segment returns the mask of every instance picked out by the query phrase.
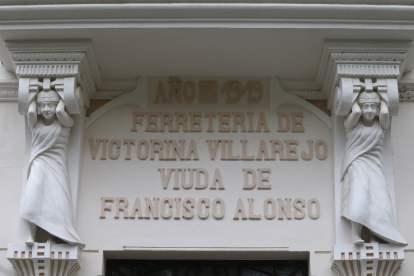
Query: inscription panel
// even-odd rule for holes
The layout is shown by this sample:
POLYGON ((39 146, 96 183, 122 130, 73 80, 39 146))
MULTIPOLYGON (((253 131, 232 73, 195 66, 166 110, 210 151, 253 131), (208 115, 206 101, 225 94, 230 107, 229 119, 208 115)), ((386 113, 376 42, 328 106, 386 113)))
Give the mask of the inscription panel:
POLYGON ((331 145, 329 129, 311 113, 298 107, 284 105, 274 112, 268 109, 268 84, 261 78, 257 86, 254 79, 212 79, 196 78, 192 79, 178 78, 159 79, 153 78, 150 82, 149 108, 144 110, 132 105, 118 108, 108 113, 88 129, 84 151, 84 172, 82 182, 81 205, 85 211, 79 217, 79 230, 92 241, 91 247, 101 247, 100 242, 103 238, 109 242, 105 245, 110 251, 123 246, 202 247, 284 247, 296 250, 304 250, 312 244, 328 250, 333 238, 330 228, 333 213, 331 175, 331 145), (237 80, 246 89, 239 98, 231 87, 237 80), (218 90, 214 97, 202 95, 202 89, 218 90), (195 87, 201 90, 179 96, 177 91, 185 91, 184 86, 189 91, 195 87), (217 104, 200 103, 202 96, 209 101, 217 100, 217 104), (176 88, 174 93, 167 92, 168 85, 176 88), (93 229, 87 226, 91 223, 98 225, 93 229), (254 92, 249 92, 249 86, 255 87, 254 92), (164 90, 161 97, 161 85, 164 90))

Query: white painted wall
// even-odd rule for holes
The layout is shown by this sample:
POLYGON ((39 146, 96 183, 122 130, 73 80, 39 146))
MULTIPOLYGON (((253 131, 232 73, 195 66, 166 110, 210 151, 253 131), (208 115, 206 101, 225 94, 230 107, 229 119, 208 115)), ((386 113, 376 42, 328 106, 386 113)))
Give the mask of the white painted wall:
MULTIPOLYGON (((80 201, 78 221, 78 231, 88 246, 84 250, 97 250, 82 253, 82 268, 75 275, 80 276, 101 275, 103 250, 109 249, 121 250, 123 245, 150 246, 207 246, 211 245, 220 246, 276 246, 279 240, 272 237, 271 223, 290 223, 286 221, 257 222, 246 221, 248 235, 244 241, 239 234, 233 235, 232 222, 241 223, 230 220, 225 221, 227 227, 220 227, 219 223, 213 221, 207 228, 201 230, 203 235, 174 232, 174 228, 184 230, 187 226, 195 232, 202 222, 197 219, 190 221, 153 221, 114 219, 109 214, 106 220, 99 220, 100 195, 133 197, 137 194, 144 191, 134 185, 123 187, 119 177, 108 178, 112 172, 114 176, 116 169, 128 171, 132 168, 127 162, 121 160, 93 163, 90 159, 88 144, 85 149, 84 174, 80 192, 80 201), (208 237, 208 228, 213 229, 220 240, 214 241, 205 241, 200 237, 208 237), (265 234, 266 240, 260 240, 262 236, 254 236, 258 229, 265 234), (120 183, 116 190, 104 183, 120 183), (97 176, 93 170, 100 170, 106 173, 97 176), (230 240, 234 235, 239 241, 230 240), (256 227, 255 223, 259 223, 261 227, 256 227), (145 234, 147 239, 140 239, 145 234), (169 236, 162 235, 167 232, 169 236)), ((17 102, 0 102, 0 182, 1 186, 0 201, 1 216, 0 221, 0 275, 18 275, 5 258, 7 243, 19 242, 18 235, 19 207, 21 188, 24 148, 24 119, 17 113, 17 102)), ((399 230, 409 243, 402 268, 397 272, 396 276, 410 276, 413 270, 414 256, 414 237, 412 233, 414 218, 410 209, 412 201, 414 172, 412 138, 414 131, 412 120, 414 116, 413 103, 401 103, 399 115, 393 119, 393 131, 392 135, 394 166, 394 176, 398 225, 399 230)), ((325 197, 322 207, 322 217, 314 223, 307 224, 310 235, 303 237, 296 237, 291 239, 293 250, 311 250, 310 261, 312 275, 331 276, 337 275, 330 269, 330 252, 333 241, 333 213, 326 212, 326 205, 331 203, 332 187, 320 192, 319 198, 325 197), (307 237, 313 241, 306 242, 307 237)), ((130 112, 136 108, 131 106, 108 114, 88 131, 87 136, 106 135, 117 138, 104 128, 109 120, 120 123, 118 127, 122 129, 130 127, 129 119, 123 120, 123 116, 129 116, 130 112)), ((287 227, 291 232, 301 223, 309 223, 304 221, 290 221, 295 224, 287 227)), ((163 191, 158 189, 156 193, 162 197, 163 191)), ((330 175, 329 165, 324 174, 330 175)), ((136 178, 131 178, 131 184, 135 183, 136 178)), ((228 215, 233 216, 230 208, 228 215)), ((126 138, 123 133, 119 138, 126 138)), ((137 160, 130 160, 136 164, 137 160)), ((301 192, 293 190, 296 194, 301 192)), ((257 253, 251 253, 252 257, 257 253)))
POLYGON ((20 205, 21 189, 23 174, 24 148, 24 119, 17 111, 17 102, 0 102, 0 185, 1 189, 0 196, 0 223, 1 227, 0 232, 0 275, 18 275, 6 258, 7 244, 18 241, 19 212, 20 205))

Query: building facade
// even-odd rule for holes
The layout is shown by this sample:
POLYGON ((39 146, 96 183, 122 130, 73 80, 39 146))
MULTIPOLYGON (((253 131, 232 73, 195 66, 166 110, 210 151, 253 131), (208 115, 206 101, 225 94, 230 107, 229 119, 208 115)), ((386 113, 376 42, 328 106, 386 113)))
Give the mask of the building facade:
POLYGON ((38 1, 2 0, 0 4, 0 224, 0 275, 118 276, 145 275, 311 275, 315 276, 352 275, 412 275, 414 270, 414 221, 410 209, 414 186, 413 156, 414 80, 414 8, 411 1, 302 1, 155 1, 86 1, 80 0, 38 1))

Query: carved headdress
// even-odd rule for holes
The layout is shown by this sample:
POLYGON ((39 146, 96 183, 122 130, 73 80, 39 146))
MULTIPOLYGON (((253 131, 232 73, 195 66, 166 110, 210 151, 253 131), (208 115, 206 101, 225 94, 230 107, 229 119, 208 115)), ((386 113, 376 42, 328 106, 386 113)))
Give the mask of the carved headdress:
POLYGON ((38 103, 43 102, 59 102, 61 98, 60 98, 59 94, 55 91, 53 90, 49 90, 51 91, 42 91, 37 94, 37 101, 38 103))
POLYGON ((378 105, 381 101, 381 99, 378 93, 373 91, 369 92, 363 91, 365 92, 361 92, 358 97, 358 102, 359 104, 368 103, 378 103, 378 105))

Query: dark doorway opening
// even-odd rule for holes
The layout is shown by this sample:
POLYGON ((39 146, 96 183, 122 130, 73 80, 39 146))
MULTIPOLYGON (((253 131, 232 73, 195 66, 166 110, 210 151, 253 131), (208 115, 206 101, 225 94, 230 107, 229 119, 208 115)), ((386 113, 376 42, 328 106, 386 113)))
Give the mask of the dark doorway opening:
POLYGON ((308 276, 308 260, 265 260, 261 261, 237 260, 233 261, 229 260, 222 260, 218 261, 208 260, 136 260, 114 259, 108 259, 106 263, 106 276, 308 276))

